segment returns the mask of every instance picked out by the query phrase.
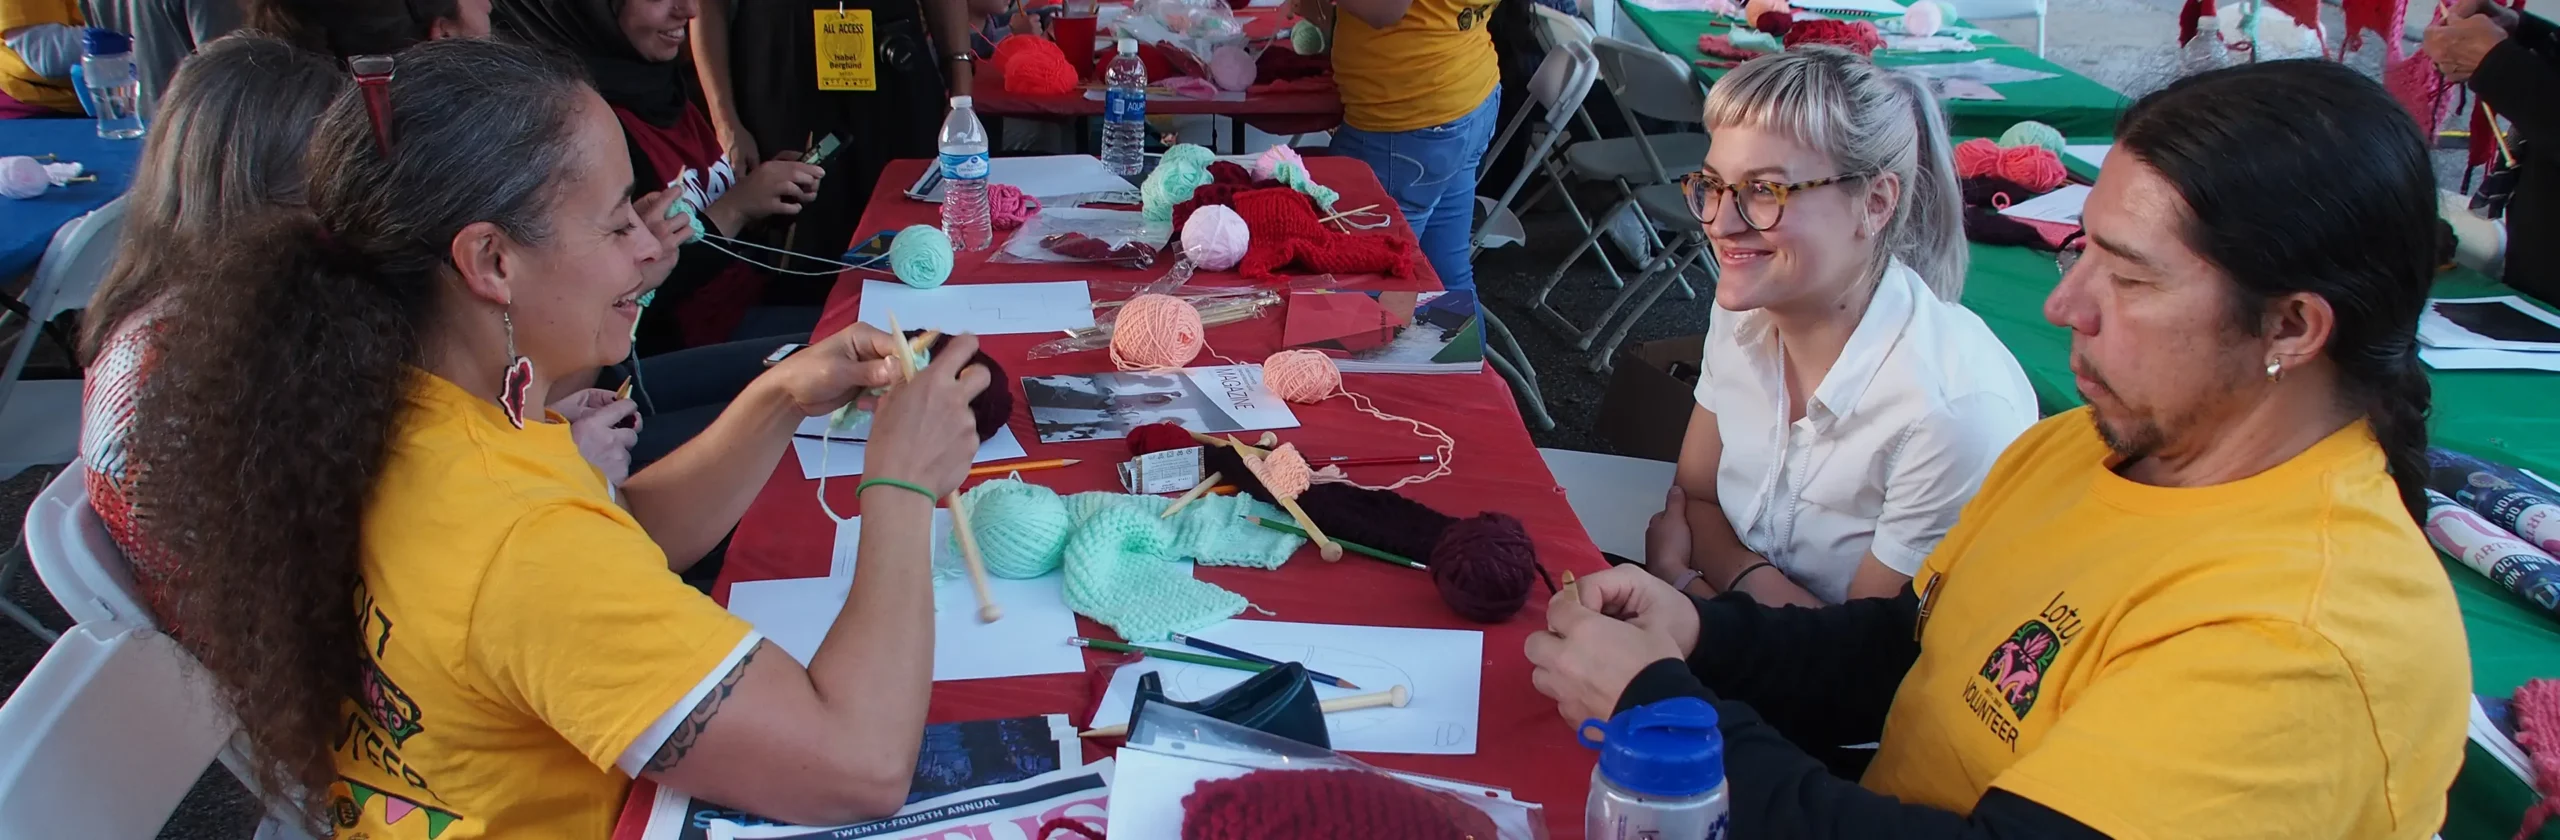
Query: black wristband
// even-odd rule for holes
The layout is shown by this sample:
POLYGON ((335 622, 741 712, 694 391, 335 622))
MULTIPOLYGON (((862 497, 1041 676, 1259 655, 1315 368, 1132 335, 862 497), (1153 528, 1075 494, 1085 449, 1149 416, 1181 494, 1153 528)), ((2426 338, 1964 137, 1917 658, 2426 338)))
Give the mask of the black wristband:
POLYGON ((1748 567, 1733 577, 1726 587, 1719 591, 1733 591, 1746 578, 1751 574, 1761 569, 1774 567, 1773 563, 1766 561, 1760 561, 1748 567))

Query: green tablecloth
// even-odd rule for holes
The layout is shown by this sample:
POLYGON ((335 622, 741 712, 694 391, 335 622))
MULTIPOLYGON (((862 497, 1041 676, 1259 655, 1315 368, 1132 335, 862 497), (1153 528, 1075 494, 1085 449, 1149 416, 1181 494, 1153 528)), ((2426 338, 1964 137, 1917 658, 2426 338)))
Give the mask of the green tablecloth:
MULTIPOLYGON (((1993 88, 2008 98, 1995 102, 1955 100, 1946 103, 1954 124, 1950 129, 1957 134, 1997 136, 2019 120, 2037 120, 2051 125, 2067 135, 2111 135, 2118 117, 2131 101, 2095 81, 2034 55, 2034 51, 1991 38, 1980 42, 1985 48, 1971 53, 1879 53, 1876 62, 1887 67, 1996 58, 2003 64, 2057 74, 2057 78, 1998 85, 1993 88)), ((1696 47, 1700 34, 1722 34, 1730 27, 1706 12, 1657 12, 1620 0, 1621 12, 1637 25, 1658 48, 1689 63, 1704 57, 1696 47)), ((1710 84, 1726 70, 1691 66, 1700 79, 1710 84)))
MULTIPOLYGON (((2560 374, 2498 371, 2429 371, 2435 388, 2431 438, 2436 444, 2560 479, 2560 374)), ((2060 277, 2053 255, 2022 248, 1975 245, 1962 301, 1985 320, 2024 367, 2046 414, 2081 404, 2068 367, 2069 332, 2044 320, 2042 304, 2060 277)), ((2460 603, 2470 649, 2475 693, 2504 697, 2531 677, 2560 677, 2560 622, 2469 568, 2443 558, 2460 603)), ((2522 814, 2535 800, 2531 789, 2476 745, 2470 744, 2464 768, 2452 791, 2450 815, 2442 835, 2449 840, 2509 840, 2522 814)), ((2466 269, 2439 278, 2434 294, 2447 297, 2510 294, 2511 289, 2466 269)), ((2541 832, 2539 840, 2560 840, 2560 822, 2541 832)))

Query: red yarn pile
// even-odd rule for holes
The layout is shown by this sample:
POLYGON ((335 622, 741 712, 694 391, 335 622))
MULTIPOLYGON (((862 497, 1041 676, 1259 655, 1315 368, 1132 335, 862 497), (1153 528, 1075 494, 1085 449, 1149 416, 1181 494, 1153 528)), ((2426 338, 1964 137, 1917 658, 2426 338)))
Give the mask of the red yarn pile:
MULTIPOLYGON (((1794 27, 1794 19, 1791 12, 1779 11, 1769 11, 1762 13, 1753 20, 1753 28, 1776 37, 1784 38, 1794 27)), ((1793 41, 1787 41, 1786 46, 1793 46, 1793 41)))
POLYGON ((2520 840, 2536 835, 2548 819, 2560 816, 2560 680, 2534 679, 2519 688, 2512 699, 2511 712, 2517 727, 2517 743, 2529 756, 2534 778, 2533 787, 2543 798, 2526 812, 2516 838, 2520 840))
POLYGON ((1956 145, 1951 152, 1959 179, 1996 174, 2002 149, 1994 140, 1987 138, 1975 138, 1956 145))
POLYGON ((2039 194, 2052 191, 2067 181, 2068 172, 2058 155, 2043 146, 2021 145, 2001 150, 1995 174, 2039 194))
POLYGON ((1279 282, 1281 269, 1294 268, 1303 273, 1344 275, 1379 274, 1398 279, 1412 277, 1415 243, 1387 232, 1340 233, 1325 226, 1310 197, 1284 187, 1248 190, 1234 195, 1231 205, 1251 230, 1251 243, 1237 270, 1250 281, 1279 282))
POLYGON ((1484 623, 1501 623, 1522 609, 1540 572, 1533 543, 1519 519, 1499 512, 1488 512, 1447 526, 1426 561, 1437 589, 1446 604, 1463 618, 1484 623))
POLYGON ((1870 22, 1827 19, 1795 20, 1782 37, 1784 45, 1790 49, 1809 44, 1825 44, 1843 47, 1864 56, 1870 56, 1885 44, 1876 26, 1870 22))
POLYGON ((1130 430, 1126 438, 1127 445, 1132 455, 1137 456, 1201 445, 1182 426, 1169 422, 1141 425, 1130 430))
POLYGON ((1232 206, 1233 196, 1243 191, 1263 187, 1282 186, 1276 181, 1264 181, 1257 183, 1247 168, 1230 161, 1214 161, 1206 169, 1212 181, 1196 189, 1191 198, 1177 204, 1172 213, 1173 230, 1181 230, 1192 212, 1200 207, 1209 205, 1232 206))
POLYGON ((1053 41, 1036 36, 1012 36, 999 42, 993 61, 1003 78, 1004 88, 1008 93, 1027 95, 1061 95, 1075 91, 1081 81, 1077 70, 1053 41))
POLYGON ((1199 783, 1182 801, 1185 814, 1181 840, 1334 840, 1357 837, 1409 840, 1489 840, 1500 835, 1491 818, 1450 793, 1422 787, 1382 774, 1350 769, 1263 770, 1232 778, 1199 783))
POLYGON ((1749 60, 1764 54, 1756 51, 1734 46, 1726 35, 1704 34, 1698 38, 1698 49, 1702 54, 1718 58, 1739 60, 1749 60))

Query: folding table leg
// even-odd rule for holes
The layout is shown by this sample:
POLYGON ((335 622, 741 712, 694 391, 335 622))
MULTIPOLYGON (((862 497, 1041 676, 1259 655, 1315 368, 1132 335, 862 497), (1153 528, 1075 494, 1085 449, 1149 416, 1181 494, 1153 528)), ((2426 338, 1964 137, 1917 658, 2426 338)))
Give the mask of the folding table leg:
POLYGON ((1487 360, 1511 385, 1533 428, 1540 430, 1552 429, 1556 424, 1545 406, 1543 393, 1538 384, 1536 371, 1520 348, 1508 327, 1490 311, 1480 310, 1488 342, 1487 360))

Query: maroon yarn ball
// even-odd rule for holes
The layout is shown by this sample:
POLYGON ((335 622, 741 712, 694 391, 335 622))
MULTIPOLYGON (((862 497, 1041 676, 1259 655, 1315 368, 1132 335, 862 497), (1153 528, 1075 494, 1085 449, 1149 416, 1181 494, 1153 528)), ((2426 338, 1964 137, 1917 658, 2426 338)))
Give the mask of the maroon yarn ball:
POLYGON ((1201 445, 1179 424, 1170 421, 1134 427, 1125 438, 1132 456, 1141 456, 1152 453, 1181 449, 1201 445))
POLYGON ((1517 613, 1526 602, 1539 571, 1534 545, 1520 520, 1503 513, 1489 512, 1449 525, 1428 557, 1431 574, 1443 600, 1460 616, 1477 622, 1500 623, 1517 613))
MULTIPOLYGON (((1015 406, 1011 383, 1000 365, 982 349, 972 357, 968 364, 984 367, 989 376, 989 384, 980 394, 971 400, 970 407, 980 440, 984 441, 992 438, 1005 427, 1011 416, 1015 406)), ((953 338, 947 334, 939 337, 929 346, 929 353, 939 354, 953 338)), ((921 331, 909 332, 909 338, 920 335, 921 331)))
POLYGON ((1449 793, 1422 787, 1379 773, 1351 769, 1262 770, 1236 777, 1199 783, 1182 801, 1184 813, 1181 840, 1333 840, 1356 837, 1407 840, 1487 840, 1500 834, 1489 816, 1449 793))
POLYGON ((1793 13, 1781 11, 1768 11, 1761 14, 1754 21, 1754 28, 1770 35, 1782 38, 1790 31, 1794 23, 1793 13))

